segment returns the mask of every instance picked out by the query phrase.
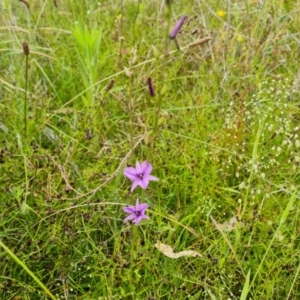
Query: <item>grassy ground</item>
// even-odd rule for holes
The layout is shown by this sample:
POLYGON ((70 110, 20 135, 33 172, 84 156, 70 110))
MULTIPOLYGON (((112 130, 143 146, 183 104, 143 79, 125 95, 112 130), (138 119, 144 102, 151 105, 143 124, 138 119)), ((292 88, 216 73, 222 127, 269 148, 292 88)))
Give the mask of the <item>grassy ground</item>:
POLYGON ((159 0, 81 1, 32 1, 2 0, 0 4, 0 183, 0 299, 9 299, 254 299, 300 299, 300 255, 299 187, 300 177, 299 76, 300 2, 291 0, 241 1, 170 1, 170 6, 159 0), (123 168, 145 160, 152 163, 154 176, 160 177, 158 182, 150 182, 148 189, 137 188, 131 194, 130 182, 123 174, 123 168), (136 198, 150 206, 147 212, 151 220, 144 220, 137 226, 124 222, 123 205, 134 205, 136 198), (197 251, 201 256, 168 257, 154 245, 159 242, 170 245, 176 253, 187 250, 197 251), (175 22, 185 13, 189 16, 177 38, 181 50, 177 50, 175 42, 167 38, 175 22), (156 96, 150 97, 147 84, 147 78, 152 78, 156 96), (204 37, 211 37, 210 41, 193 47, 188 45, 204 37), (28 43, 30 54, 26 57, 22 48, 23 40, 28 43))

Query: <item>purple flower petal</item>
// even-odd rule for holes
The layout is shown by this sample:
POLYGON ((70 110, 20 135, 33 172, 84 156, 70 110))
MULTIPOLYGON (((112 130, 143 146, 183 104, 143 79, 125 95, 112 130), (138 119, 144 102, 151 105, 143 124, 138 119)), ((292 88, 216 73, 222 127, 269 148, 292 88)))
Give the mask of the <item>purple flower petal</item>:
POLYGON ((136 162, 136 173, 138 174, 142 174, 143 172, 143 171, 139 162, 136 162))
POLYGON ((123 211, 130 214, 133 213, 137 212, 136 211, 136 208, 133 206, 129 206, 127 207, 123 207, 123 211))
POLYGON ((136 202, 135 210, 138 211, 140 210, 140 205, 139 200, 137 197, 136 202))
POLYGON ((136 169, 133 167, 128 167, 124 169, 124 173, 128 174, 135 175, 137 174, 136 169))
POLYGON ((134 219, 136 219, 136 215, 135 214, 131 214, 125 218, 124 221, 124 222, 134 219))
POLYGON ((149 206, 148 204, 144 203, 139 205, 139 209, 143 214, 144 212, 149 206))
POLYGON ((149 181, 148 176, 144 176, 141 180, 140 182, 140 186, 144 189, 146 189, 149 183, 149 181))
POLYGON ((149 181, 159 181, 159 178, 156 177, 151 175, 148 175, 147 178, 149 181))
POLYGON ((132 183, 131 192, 133 192, 135 188, 139 185, 140 179, 136 180, 132 183))
POLYGON ((152 166, 149 162, 145 161, 141 163, 141 166, 143 175, 149 175, 152 171, 152 166))
POLYGON ((145 216, 142 215, 137 217, 136 218, 134 222, 136 226, 137 225, 138 225, 139 222, 143 219, 150 219, 148 216, 144 215, 145 216))
POLYGON ((123 174, 131 180, 133 181, 134 179, 135 181, 138 176, 137 175, 136 169, 132 167, 128 167, 124 169, 123 174))
POLYGON ((136 225, 140 224, 138 223, 143 219, 140 215, 138 218, 137 216, 133 222, 136 224, 134 225, 136 225))
POLYGON ((183 24, 188 17, 189 16, 185 15, 181 17, 174 27, 169 36, 170 39, 175 39, 183 24))

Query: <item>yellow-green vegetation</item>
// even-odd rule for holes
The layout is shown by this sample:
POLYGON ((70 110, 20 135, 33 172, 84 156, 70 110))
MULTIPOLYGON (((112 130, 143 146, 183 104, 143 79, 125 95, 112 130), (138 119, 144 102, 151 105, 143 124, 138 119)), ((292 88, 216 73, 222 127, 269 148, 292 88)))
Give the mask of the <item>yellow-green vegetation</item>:
POLYGON ((229 1, 199 0, 109 0, 103 1, 81 0, 0 0, 0 275, 0 299, 66 299, 70 300, 109 299, 300 299, 300 192, 300 101, 299 88, 300 0, 251 0, 229 1), (144 189, 139 186, 131 192, 131 183, 123 174, 125 168, 147 160, 153 167, 152 175, 160 178, 144 189), (184 15, 188 15, 175 39, 169 35, 177 21, 184 15), (133 207, 144 216, 137 226, 123 220, 128 216, 135 219, 133 207), (136 199, 147 204, 139 208, 136 199))

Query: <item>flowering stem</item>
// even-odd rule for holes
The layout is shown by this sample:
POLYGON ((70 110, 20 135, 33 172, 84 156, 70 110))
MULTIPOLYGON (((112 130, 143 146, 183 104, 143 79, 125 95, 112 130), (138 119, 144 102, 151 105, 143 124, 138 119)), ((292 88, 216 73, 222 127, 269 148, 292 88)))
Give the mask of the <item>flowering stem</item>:
MULTIPOLYGON (((166 10, 165 14, 167 22, 166 34, 165 41, 165 57, 169 55, 170 42, 169 33, 171 25, 171 23, 172 1, 167 1, 166 4, 165 8, 166 10)), ((154 141, 157 135, 158 131, 158 125, 159 119, 162 103, 163 96, 160 90, 158 97, 158 99, 155 106, 156 106, 154 110, 154 124, 153 137, 153 141, 154 141)), ((164 87, 165 76, 165 72, 163 71, 161 77, 160 83, 162 88, 164 87)), ((167 61, 165 58, 162 64, 162 70, 165 70, 166 70, 167 66, 167 61)))
MULTIPOLYGON (((159 117, 161 109, 162 101, 162 95, 160 94, 158 98, 158 100, 156 104, 156 106, 154 110, 154 117, 155 119, 154 124, 153 137, 153 141, 154 141, 157 135, 158 131, 158 125, 159 117)), ((162 82, 164 81, 163 79, 162 82)), ((164 77, 163 75, 162 77, 164 77)))
POLYGON ((28 80, 28 57, 30 53, 29 47, 27 43, 27 42, 24 41, 22 45, 23 46, 23 50, 25 57, 25 86, 24 103, 24 130, 25 140, 27 137, 27 98, 28 80))

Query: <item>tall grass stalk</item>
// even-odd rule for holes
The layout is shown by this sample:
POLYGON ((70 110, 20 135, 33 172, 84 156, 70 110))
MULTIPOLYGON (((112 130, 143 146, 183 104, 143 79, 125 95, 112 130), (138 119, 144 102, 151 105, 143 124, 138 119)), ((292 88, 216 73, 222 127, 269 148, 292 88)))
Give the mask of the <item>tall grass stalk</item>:
POLYGON ((24 102, 24 134, 26 140, 27 138, 27 109, 28 111, 27 104, 27 98, 28 80, 28 59, 30 52, 28 44, 25 40, 22 45, 23 47, 23 52, 25 56, 25 83, 24 102))

